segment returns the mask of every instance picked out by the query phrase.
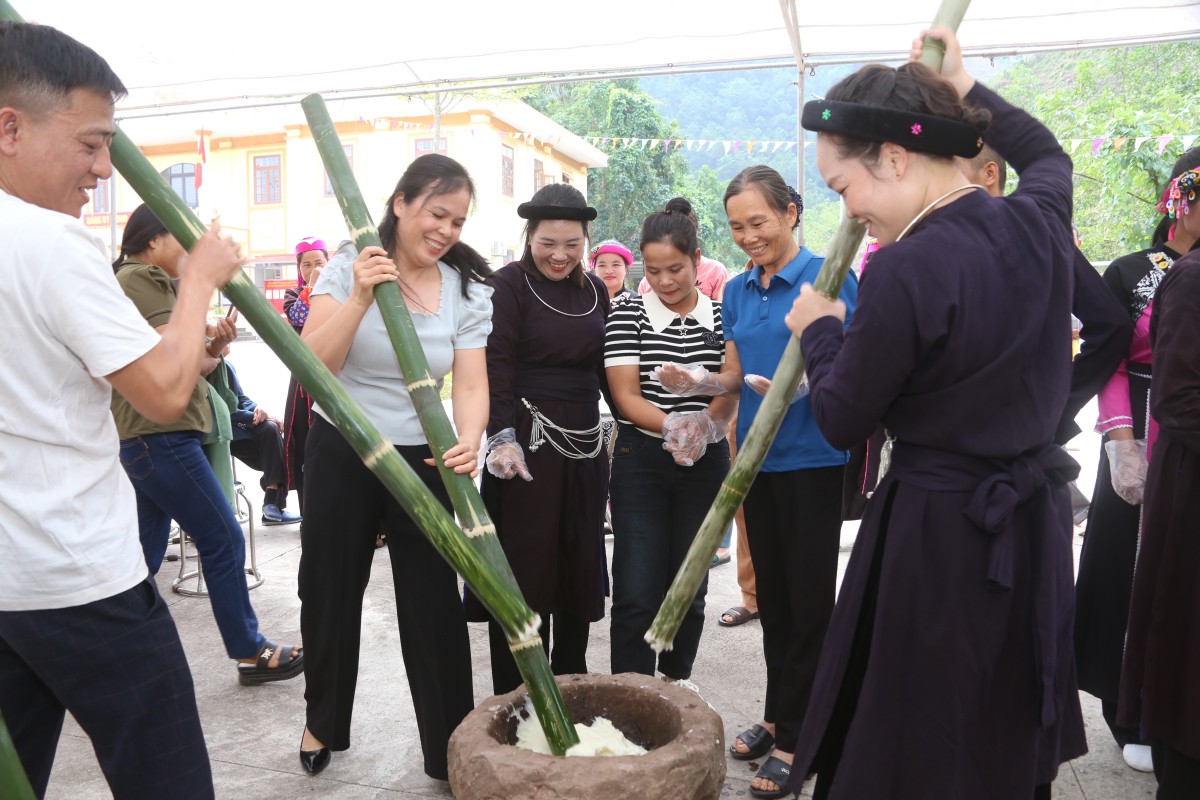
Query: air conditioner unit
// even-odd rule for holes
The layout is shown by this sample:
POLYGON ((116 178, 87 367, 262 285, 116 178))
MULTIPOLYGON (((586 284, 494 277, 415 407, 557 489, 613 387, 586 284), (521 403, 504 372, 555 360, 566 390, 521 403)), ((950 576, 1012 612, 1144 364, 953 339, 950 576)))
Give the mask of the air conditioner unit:
POLYGON ((494 241, 491 247, 491 256, 503 256, 505 252, 504 242, 494 241))

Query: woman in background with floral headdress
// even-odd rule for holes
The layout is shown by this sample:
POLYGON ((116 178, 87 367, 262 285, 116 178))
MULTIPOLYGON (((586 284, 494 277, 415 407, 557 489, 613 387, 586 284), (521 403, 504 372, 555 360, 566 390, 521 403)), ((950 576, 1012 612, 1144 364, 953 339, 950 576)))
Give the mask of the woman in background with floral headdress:
POLYGON ((1152 358, 1149 333, 1156 289, 1175 261, 1192 249, 1200 237, 1200 147, 1194 147, 1177 160, 1158 210, 1162 213, 1149 248, 1114 260, 1104 272, 1105 282, 1128 311, 1135 326, 1129 354, 1098 396, 1099 419, 1095 430, 1105 436, 1079 564, 1076 592, 1075 644, 1080 688, 1101 699, 1104 718, 1130 767, 1144 771, 1152 769, 1149 747, 1137 730, 1120 726, 1115 717, 1142 511, 1142 498, 1149 456, 1158 428, 1150 416, 1148 403, 1152 358))
MULTIPOLYGON (((600 278, 584 269, 589 222, 597 215, 578 190, 566 184, 550 184, 517 208, 525 221, 525 247, 521 259, 497 270, 488 280, 493 289, 493 329, 486 346, 490 398, 489 439, 482 493, 523 596, 542 620, 541 635, 555 675, 585 673, 590 623, 602 619, 608 583, 602 528, 608 491, 608 455, 598 407, 604 382, 603 353, 606 321, 610 308, 608 290, 600 278)), ((503 694, 523 683, 502 631, 493 620, 489 625, 494 694, 503 694)), ((490 619, 476 599, 468 593, 468 620, 483 621, 490 619)))
POLYGON ((1196 536, 1196 521, 1200 516, 1200 313, 1200 250, 1194 250, 1175 264, 1158 289, 1150 335, 1155 359, 1150 411, 1161 428, 1147 476, 1144 523, 1135 574, 1121 682, 1119 720, 1127 726, 1138 727, 1151 742, 1155 776, 1158 782, 1157 800, 1193 800, 1200 796, 1200 652, 1195 645, 1200 639, 1200 585, 1195 578, 1200 571, 1200 537, 1196 536))
MULTIPOLYGON (((288 392, 285 404, 284 426, 285 460, 287 471, 287 484, 285 491, 295 489, 303 513, 303 472, 304 450, 311 419, 312 398, 293 375, 289 381, 288 392)), ((312 288, 328 261, 328 250, 323 240, 313 237, 306 237, 296 245, 295 250, 298 271, 296 288, 286 290, 283 304, 285 315, 297 334, 302 334, 309 311, 309 299, 312 288)))

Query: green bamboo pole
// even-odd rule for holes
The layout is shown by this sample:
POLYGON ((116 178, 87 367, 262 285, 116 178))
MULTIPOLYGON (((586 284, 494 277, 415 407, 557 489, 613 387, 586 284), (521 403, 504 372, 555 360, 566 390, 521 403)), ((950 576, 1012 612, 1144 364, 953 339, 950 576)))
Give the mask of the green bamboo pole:
MULTIPOLYGON (((723 536, 746 495, 778 431, 805 369, 798 338, 792 336, 789 340, 766 395, 744 441, 740 442, 736 457, 653 621, 644 638, 656 652, 670 650, 687 609, 691 605, 723 536)), ((836 300, 866 230, 854 220, 844 217, 837 231, 813 288, 832 300, 836 300)), ((964 16, 970 0, 943 0, 932 25, 956 29, 964 16)), ((945 46, 926 37, 919 60, 934 69, 940 69, 945 46)))
MULTIPOLYGON (((508 578, 514 590, 520 591, 496 534, 496 530, 474 482, 468 475, 457 473, 441 464, 441 456, 458 442, 444 407, 401 291, 395 282, 385 282, 375 286, 374 295, 402 372, 411 399, 417 411, 427 440, 436 456, 440 473, 464 532, 485 558, 508 578)), ((383 247, 377 229, 367 209, 357 182, 323 98, 316 93, 304 98, 301 103, 327 174, 357 248, 361 250, 370 245, 383 247)))
MULTIPOLYGON (((346 392, 334 376, 302 342, 241 270, 222 288, 242 314, 316 400, 365 463, 418 524, 442 556, 461 574, 507 635, 537 716, 555 753, 561 755, 579 740, 546 659, 538 631, 540 620, 514 588, 511 572, 498 570, 459 528, 454 520, 346 392)), ((117 130, 110 148, 113 164, 184 248, 190 251, 206 229, 192 211, 185 205, 123 131, 117 130)), ((0 0, 0 18, 23 21, 7 0, 0 0)), ((0 762, 4 761, 4 750, 0 746, 0 762)), ((12 788, 0 782, 0 789, 12 788)))
MULTIPOLYGON (((20 761, 8 729, 1 713, 0 716, 0 796, 8 800, 36 800, 36 796, 30 784, 20 761)), ((0 0, 0 18, 4 18, 5 6, 4 0, 0 0)))

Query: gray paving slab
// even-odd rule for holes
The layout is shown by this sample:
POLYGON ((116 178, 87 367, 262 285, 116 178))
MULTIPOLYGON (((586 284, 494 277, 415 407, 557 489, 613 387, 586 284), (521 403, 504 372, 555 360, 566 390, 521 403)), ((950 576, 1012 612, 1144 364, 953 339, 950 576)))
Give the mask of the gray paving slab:
MULTIPOLYGON (((316 797, 346 800, 374 798, 451 797, 448 785, 424 776, 410 698, 401 658, 389 559, 379 550, 364 601, 362 654, 351 749, 335 755, 329 768, 318 777, 304 775, 296 756, 304 718, 303 679, 254 687, 238 686, 234 664, 225 656, 207 599, 182 597, 170 591, 177 564, 164 563, 157 581, 176 621, 191 666, 219 797, 316 797)), ((734 628, 719 627, 718 614, 741 599, 732 562, 710 571, 707 620, 692 680, 724 720, 726 741, 761 718, 765 675, 758 621, 734 628)), ((1154 797, 1154 778, 1129 769, 1109 736, 1095 699, 1082 695, 1091 753, 1063 767, 1055 784, 1056 800, 1135 800, 1154 797)), ((296 642, 299 638, 299 601, 296 594, 296 573, 300 554, 298 526, 256 527, 256 548, 265 583, 250 593, 264 633, 275 641, 296 642)), ((86 735, 69 719, 62 737, 47 797, 51 800, 96 800, 110 797, 86 735)), ((262 344, 238 342, 232 354, 247 392, 275 414, 281 416, 287 379, 286 371, 262 344)), ((476 700, 482 702, 490 692, 486 625, 470 625, 476 700)), ((722 798, 746 798, 756 762, 730 760, 722 798)), ((592 671, 607 671, 609 643, 607 622, 593 625, 587 660, 592 671)), ((1074 443, 1085 472, 1079 484, 1090 492, 1098 443, 1086 434, 1074 443)), ((238 470, 257 511, 261 497, 255 472, 238 470)), ((842 570, 857 528, 849 523, 843 530, 842 570)))

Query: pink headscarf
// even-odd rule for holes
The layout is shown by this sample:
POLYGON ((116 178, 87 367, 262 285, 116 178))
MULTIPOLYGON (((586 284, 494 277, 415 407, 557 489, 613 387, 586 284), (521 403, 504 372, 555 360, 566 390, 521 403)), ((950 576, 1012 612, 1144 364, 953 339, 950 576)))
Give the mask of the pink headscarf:
MULTIPOLYGON (((321 239, 314 237, 305 237, 294 248, 295 255, 298 256, 306 252, 314 250, 320 250, 327 254, 327 248, 325 242, 321 239)), ((297 289, 303 289, 306 284, 302 274, 298 269, 297 278, 297 289)))

